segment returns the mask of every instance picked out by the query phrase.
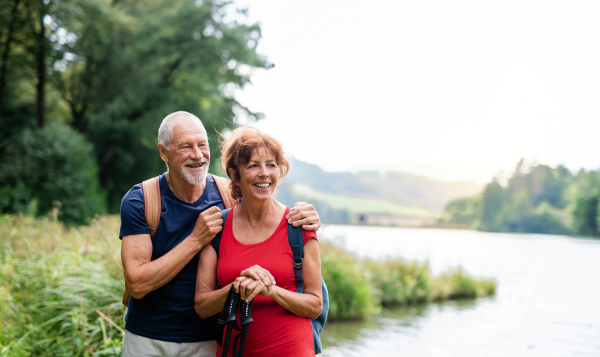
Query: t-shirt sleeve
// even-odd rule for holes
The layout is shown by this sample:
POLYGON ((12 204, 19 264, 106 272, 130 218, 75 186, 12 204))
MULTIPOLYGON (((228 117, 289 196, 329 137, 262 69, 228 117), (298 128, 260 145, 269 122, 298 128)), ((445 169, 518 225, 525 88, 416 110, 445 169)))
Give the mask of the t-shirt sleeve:
POLYGON ((119 238, 129 235, 142 234, 150 234, 144 214, 144 203, 143 192, 140 184, 133 187, 124 197, 121 204, 120 217, 121 215, 121 224, 119 238))
POLYGON ((303 241, 303 245, 305 245, 308 241, 309 239, 313 238, 317 240, 318 242, 316 231, 308 231, 303 229, 302 231, 303 241))

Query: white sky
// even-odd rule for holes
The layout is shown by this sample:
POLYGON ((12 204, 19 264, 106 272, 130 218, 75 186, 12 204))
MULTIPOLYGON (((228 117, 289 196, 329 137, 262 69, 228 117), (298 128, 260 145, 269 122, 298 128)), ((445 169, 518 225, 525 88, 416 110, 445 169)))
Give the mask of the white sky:
POLYGON ((260 22, 263 36, 258 50, 276 65, 273 69, 255 71, 250 85, 235 95, 243 104, 267 116, 255 125, 280 140, 294 157, 318 165, 328 171, 376 168, 427 174, 438 179, 471 179, 486 183, 500 170, 511 172, 520 158, 553 166, 563 164, 572 169, 600 169, 600 155, 597 151, 600 131, 600 1, 451 1, 445 0, 423 1, 331 1, 239 0, 238 4, 248 4, 251 19, 260 22))

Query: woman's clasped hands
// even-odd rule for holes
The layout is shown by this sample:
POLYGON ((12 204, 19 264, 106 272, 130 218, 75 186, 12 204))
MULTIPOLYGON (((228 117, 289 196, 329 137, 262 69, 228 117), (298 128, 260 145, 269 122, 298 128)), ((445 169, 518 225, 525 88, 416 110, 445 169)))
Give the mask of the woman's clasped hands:
POLYGON ((274 278, 269 271, 263 268, 258 265, 254 265, 242 271, 239 276, 233 283, 234 290, 239 293, 242 300, 249 302, 253 300, 258 294, 266 297, 270 297, 273 289, 275 287, 276 283, 274 278))

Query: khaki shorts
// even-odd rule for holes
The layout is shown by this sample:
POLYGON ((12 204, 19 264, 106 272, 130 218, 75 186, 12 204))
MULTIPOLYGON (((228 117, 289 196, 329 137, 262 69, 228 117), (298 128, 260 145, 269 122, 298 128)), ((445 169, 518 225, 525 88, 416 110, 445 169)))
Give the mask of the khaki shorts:
POLYGON ((152 339, 134 334, 126 330, 123 342, 123 357, 186 357, 216 357, 217 345, 216 341, 191 342, 187 343, 170 342, 152 339))

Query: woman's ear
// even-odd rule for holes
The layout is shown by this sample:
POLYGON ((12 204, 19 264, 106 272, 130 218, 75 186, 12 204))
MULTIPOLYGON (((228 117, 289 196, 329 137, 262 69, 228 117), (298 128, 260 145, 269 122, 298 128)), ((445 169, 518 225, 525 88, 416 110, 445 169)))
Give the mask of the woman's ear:
POLYGON ((233 168, 229 168, 227 171, 227 173, 232 182, 232 183, 236 181, 236 170, 233 168))

